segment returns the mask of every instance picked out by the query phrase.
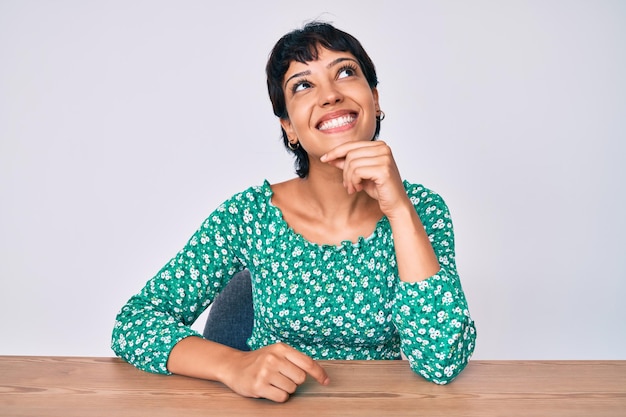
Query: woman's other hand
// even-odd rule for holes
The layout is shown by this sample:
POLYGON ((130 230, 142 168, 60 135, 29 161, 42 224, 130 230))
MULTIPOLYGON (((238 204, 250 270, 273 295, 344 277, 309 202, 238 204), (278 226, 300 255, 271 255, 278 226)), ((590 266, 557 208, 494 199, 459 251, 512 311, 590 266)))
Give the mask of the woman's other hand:
POLYGON ((198 337, 191 336, 179 341, 171 351, 167 365, 169 371, 176 374, 222 382, 235 392, 245 397, 264 398, 278 402, 285 402, 306 379, 308 374, 321 384, 325 385, 329 383, 328 375, 321 365, 308 356, 285 344, 281 343, 270 345, 254 351, 244 352, 198 337))
POLYGON ((247 397, 264 398, 278 402, 286 402, 300 385, 304 383, 308 375, 324 386, 329 383, 329 378, 322 366, 310 357, 283 343, 278 343, 257 350, 246 352, 237 351, 233 356, 233 360, 225 367, 227 371, 222 379, 223 383, 239 394, 247 397))
POLYGON ((388 216, 398 207, 400 202, 407 199, 406 193, 396 164, 389 146, 383 141, 359 141, 343 143, 321 157, 321 161, 337 167, 343 171, 343 184, 349 194, 361 191, 365 191, 368 195, 378 201, 381 211, 388 216))

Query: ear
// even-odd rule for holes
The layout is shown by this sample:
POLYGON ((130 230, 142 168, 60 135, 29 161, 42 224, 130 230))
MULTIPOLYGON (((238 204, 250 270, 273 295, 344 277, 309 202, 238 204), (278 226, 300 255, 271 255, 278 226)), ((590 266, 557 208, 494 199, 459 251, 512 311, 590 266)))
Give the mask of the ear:
POLYGON ((376 87, 372 88, 372 94, 375 106, 375 109, 377 113, 380 111, 379 98, 378 91, 376 87))
POLYGON ((294 138, 297 138, 297 135, 295 133, 293 126, 290 121, 291 120, 287 119, 279 118, 282 127, 286 133, 288 138, 291 140, 294 138))

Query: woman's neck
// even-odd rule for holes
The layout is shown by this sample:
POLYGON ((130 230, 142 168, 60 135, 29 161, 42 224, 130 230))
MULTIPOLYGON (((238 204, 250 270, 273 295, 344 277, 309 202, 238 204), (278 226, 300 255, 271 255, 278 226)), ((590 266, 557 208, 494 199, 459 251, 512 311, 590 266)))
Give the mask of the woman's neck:
POLYGON ((377 202, 364 192, 357 193, 350 195, 343 186, 341 174, 333 177, 315 175, 311 175, 306 178, 298 178, 272 186, 274 193, 273 203, 281 210, 284 219, 292 229, 303 236, 308 240, 320 244, 338 244, 347 240, 355 242, 361 237, 367 237, 373 232, 382 215, 377 202))
POLYGON ((345 221, 363 211, 369 211, 374 207, 378 207, 377 202, 364 192, 357 193, 350 195, 347 191, 343 184, 343 178, 340 174, 332 177, 317 175, 311 175, 306 178, 296 180, 295 187, 301 201, 305 203, 309 208, 313 212, 320 218, 328 218, 337 220, 344 219, 345 221))

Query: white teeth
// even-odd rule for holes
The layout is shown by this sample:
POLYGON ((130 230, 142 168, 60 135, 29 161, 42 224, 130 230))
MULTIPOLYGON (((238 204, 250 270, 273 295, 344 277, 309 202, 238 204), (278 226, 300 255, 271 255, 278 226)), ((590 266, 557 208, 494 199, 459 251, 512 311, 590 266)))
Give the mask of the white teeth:
POLYGON ((354 121, 355 117, 352 115, 342 116, 337 118, 325 121, 319 125, 319 130, 326 130, 346 125, 354 121))

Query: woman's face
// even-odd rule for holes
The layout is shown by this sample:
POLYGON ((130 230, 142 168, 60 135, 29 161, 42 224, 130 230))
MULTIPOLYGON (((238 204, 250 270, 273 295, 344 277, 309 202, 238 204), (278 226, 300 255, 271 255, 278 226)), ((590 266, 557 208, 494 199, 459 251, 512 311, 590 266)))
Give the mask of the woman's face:
POLYGON ((304 63, 292 61, 284 77, 283 86, 287 112, 289 119, 281 119, 281 124, 291 142, 298 141, 312 158, 311 162, 342 143, 349 141, 369 141, 373 139, 376 126, 376 114, 379 109, 377 89, 370 87, 356 59, 351 53, 333 51, 319 47, 318 60, 304 63))

